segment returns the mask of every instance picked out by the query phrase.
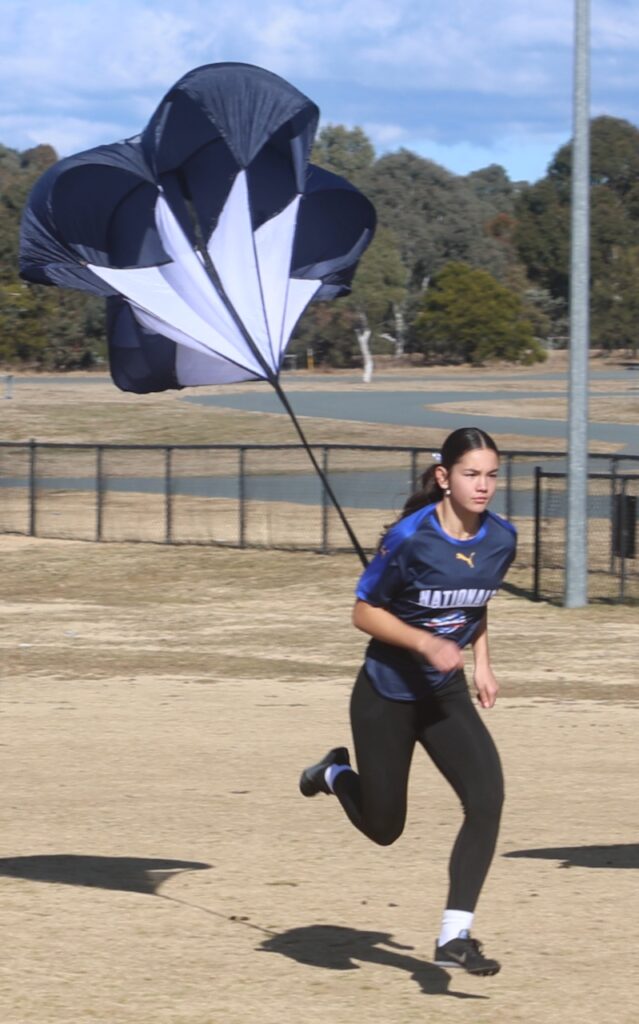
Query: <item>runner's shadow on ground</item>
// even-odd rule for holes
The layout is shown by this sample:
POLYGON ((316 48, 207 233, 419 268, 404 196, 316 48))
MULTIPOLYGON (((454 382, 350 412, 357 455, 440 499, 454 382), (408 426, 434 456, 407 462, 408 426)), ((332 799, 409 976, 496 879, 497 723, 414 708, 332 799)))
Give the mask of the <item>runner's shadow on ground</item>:
POLYGON ((111 857, 66 854, 0 858, 0 877, 11 877, 34 881, 140 893, 152 895, 156 894, 159 886, 169 878, 183 871, 206 869, 212 866, 205 863, 159 858, 111 857))
POLYGON ((447 971, 429 962, 407 954, 413 947, 397 944, 388 933, 358 930, 344 927, 327 925, 312 925, 288 930, 263 941, 258 948, 263 951, 281 954, 303 964, 336 971, 357 970, 362 963, 371 963, 401 970, 409 974, 425 994, 450 996, 462 999, 487 999, 487 996, 449 990, 451 978, 447 971))
POLYGON ((600 868, 612 868, 639 869, 639 843, 632 844, 596 845, 589 846, 546 848, 513 851, 502 855, 508 858, 535 858, 561 861, 559 867, 564 868, 577 867, 600 868))

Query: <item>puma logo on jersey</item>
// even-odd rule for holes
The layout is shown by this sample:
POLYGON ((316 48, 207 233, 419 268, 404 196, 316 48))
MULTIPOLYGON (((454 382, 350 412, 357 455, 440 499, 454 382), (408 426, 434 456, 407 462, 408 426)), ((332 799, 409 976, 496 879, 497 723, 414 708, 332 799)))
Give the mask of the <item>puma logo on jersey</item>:
POLYGON ((468 564, 470 568, 474 568, 474 562, 475 552, 471 552, 468 556, 460 552, 456 552, 456 559, 462 560, 468 564))

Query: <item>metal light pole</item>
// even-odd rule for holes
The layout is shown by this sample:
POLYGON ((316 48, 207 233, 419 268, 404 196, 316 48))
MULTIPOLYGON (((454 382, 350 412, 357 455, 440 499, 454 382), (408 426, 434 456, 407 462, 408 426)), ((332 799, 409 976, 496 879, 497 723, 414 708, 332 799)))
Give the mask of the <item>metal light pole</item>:
POLYGON ((587 604, 588 544, 587 492, 588 488, 588 366, 589 344, 589 197, 590 193, 589 56, 589 0, 575 0, 575 35, 572 168, 570 325, 570 359, 568 449, 568 487, 566 521, 566 552, 565 607, 581 607, 587 604))

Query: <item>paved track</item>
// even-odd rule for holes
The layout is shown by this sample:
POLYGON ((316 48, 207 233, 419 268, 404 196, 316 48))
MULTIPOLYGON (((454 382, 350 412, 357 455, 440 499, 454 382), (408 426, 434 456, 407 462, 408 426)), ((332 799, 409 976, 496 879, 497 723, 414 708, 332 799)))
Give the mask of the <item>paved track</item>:
MULTIPOLYGON (((555 391, 531 390, 514 392, 509 390, 480 391, 472 390, 472 378, 450 378, 455 390, 430 392, 425 388, 413 391, 397 391, 375 390, 374 385, 365 391, 346 391, 343 384, 350 382, 342 377, 335 391, 326 390, 319 392, 297 391, 295 376, 290 374, 284 381, 287 394, 297 415, 360 422, 452 429, 465 425, 469 418, 462 414, 445 412, 437 405, 484 402, 488 411, 492 402, 508 400, 515 403, 533 399, 560 398, 562 394, 555 391), (467 380, 470 387, 462 389, 467 380)), ((495 434, 516 434, 540 438, 561 438, 567 442, 566 424, 563 420, 494 416, 488 412, 484 415, 473 413, 472 422, 495 434)), ((256 385, 255 389, 240 394, 208 395, 188 394, 186 401, 240 410, 286 415, 276 395, 265 385, 256 385)), ((589 430, 590 441, 619 445, 624 454, 639 454, 639 426, 614 423, 591 423, 589 430)), ((628 382, 628 373, 603 371, 591 375, 591 381, 598 380, 628 382)), ((541 381, 564 380, 566 376, 559 374, 539 374, 527 379, 541 381)), ((606 392, 606 397, 628 397, 628 390, 606 392)))

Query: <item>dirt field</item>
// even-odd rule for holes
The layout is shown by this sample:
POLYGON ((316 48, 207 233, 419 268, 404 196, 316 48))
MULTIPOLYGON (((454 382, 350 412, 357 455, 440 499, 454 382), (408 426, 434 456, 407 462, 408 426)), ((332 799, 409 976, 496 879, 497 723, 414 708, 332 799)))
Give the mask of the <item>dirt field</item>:
POLYGON ((368 843, 342 819, 334 798, 301 799, 296 788, 300 768, 335 743, 349 742, 346 705, 364 641, 348 624, 357 559, 268 552, 0 538, 0 583, 3 734, 0 759, 4 787, 0 863, 4 925, 0 977, 1 1024, 325 1024, 415 1024, 631 1024, 637 1016, 637 804, 639 701, 637 612, 634 608, 597 606, 570 612, 503 593, 491 606, 492 650, 503 695, 487 719, 503 755, 508 797, 499 848, 478 912, 475 931, 504 966, 496 979, 476 979, 435 968, 430 961, 446 886, 446 859, 460 817, 455 799, 421 752, 416 753, 406 834, 386 850, 368 843))
MULTIPOLYGON (((302 799, 297 790, 299 770, 333 744, 349 742, 348 699, 365 641, 348 625, 357 558, 152 544, 88 543, 0 536, 0 694, 4 728, 0 751, 4 790, 0 869, 4 924, 0 980, 0 1024, 353 1024, 362 1020, 384 1024, 630 1024, 636 1020, 636 889, 639 849, 636 833, 639 705, 637 609, 599 604, 574 612, 526 600, 531 571, 511 573, 512 589, 491 604, 491 644, 503 695, 487 717, 504 760, 508 799, 498 852, 478 911, 476 932, 505 966, 496 979, 474 979, 433 967, 431 957, 446 888, 446 861, 461 816, 455 798, 422 754, 416 753, 406 834, 390 849, 375 848, 350 828, 333 798, 302 799)), ((183 402, 178 394, 140 397, 121 394, 108 382, 15 380, 12 402, 2 402, 0 439, 152 443, 296 441, 285 417, 210 409, 183 402)), ((596 381, 592 418, 639 421, 634 377, 629 375, 622 401, 619 382, 596 381)), ((310 441, 380 442, 377 425, 305 420, 310 441)), ((413 379, 377 381, 375 387, 447 389, 456 370, 416 370, 413 379)), ((536 389, 527 372, 505 367, 476 373, 478 400, 496 372, 506 390, 536 389)), ((385 426, 385 443, 438 445, 445 432, 385 426)), ((517 403, 521 415, 563 416, 562 383, 543 382, 558 398, 517 403)), ((94 535, 94 512, 74 497, 74 513, 94 535)), ((534 439, 505 434, 496 440, 504 447, 538 447, 534 439)), ((164 521, 146 498, 145 517, 161 541, 164 521)), ((530 372, 565 369, 565 353, 554 353, 551 363, 530 372)), ((273 542, 274 521, 263 520, 264 543, 273 542)), ((176 516, 199 515, 195 499, 176 516)), ((216 520, 229 510, 206 503, 216 520)), ((295 388, 324 386, 295 377, 295 388)), ((357 519, 358 530, 380 528, 357 519)), ((594 359, 593 369, 616 368, 594 359)))

